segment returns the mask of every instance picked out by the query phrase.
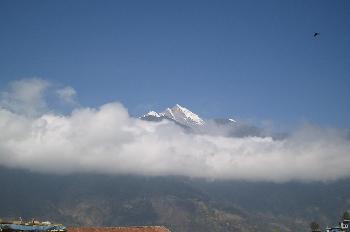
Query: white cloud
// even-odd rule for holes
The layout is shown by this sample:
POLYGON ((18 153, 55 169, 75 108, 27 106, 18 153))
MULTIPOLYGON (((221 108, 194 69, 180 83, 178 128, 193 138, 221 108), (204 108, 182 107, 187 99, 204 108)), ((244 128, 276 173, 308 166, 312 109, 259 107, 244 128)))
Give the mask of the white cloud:
POLYGON ((7 91, 2 92, 1 95, 0 106, 4 108, 8 109, 14 112, 33 116, 43 112, 47 109, 47 105, 44 96, 45 92, 49 86, 49 82, 41 79, 34 78, 30 79, 24 79, 17 81, 11 82, 7 91))
POLYGON ((57 90, 56 93, 61 100, 67 103, 74 104, 76 103, 76 100, 75 100, 77 93, 76 95, 76 91, 73 87, 69 86, 67 86, 63 88, 57 90))
POLYGON ((249 137, 239 138, 225 137, 218 135, 205 135, 186 133, 183 129, 171 122, 147 122, 136 118, 130 117, 126 109, 119 103, 109 103, 97 109, 91 108, 80 108, 75 110, 69 115, 64 116, 51 113, 46 113, 34 118, 18 112, 12 112, 4 108, 0 109, 0 164, 9 167, 19 167, 42 172, 60 173, 91 172, 114 174, 165 175, 183 175, 187 176, 220 179, 232 179, 276 181, 303 180, 322 181, 350 177, 350 142, 346 133, 336 129, 305 126, 283 140, 275 140, 270 137, 249 137))

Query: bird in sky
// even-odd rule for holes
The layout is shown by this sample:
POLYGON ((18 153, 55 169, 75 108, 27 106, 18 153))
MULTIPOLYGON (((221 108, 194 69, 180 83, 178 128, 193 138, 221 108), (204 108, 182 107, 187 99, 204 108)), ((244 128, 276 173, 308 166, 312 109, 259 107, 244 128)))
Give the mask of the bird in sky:
POLYGON ((313 36, 316 37, 320 35, 320 33, 319 32, 315 32, 313 36))

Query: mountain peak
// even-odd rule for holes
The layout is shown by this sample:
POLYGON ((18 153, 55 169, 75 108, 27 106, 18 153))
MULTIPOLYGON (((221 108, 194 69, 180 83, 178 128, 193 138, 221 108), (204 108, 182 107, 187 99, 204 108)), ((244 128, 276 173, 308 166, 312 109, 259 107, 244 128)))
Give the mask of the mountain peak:
POLYGON ((204 120, 202 119, 196 114, 192 112, 186 108, 178 104, 175 105, 175 106, 170 109, 171 108, 168 108, 160 114, 164 116, 174 120, 182 124, 187 125, 189 124, 202 125, 204 124, 204 120))
POLYGON ((142 116, 144 117, 151 116, 158 117, 156 118, 161 117, 157 112, 153 111, 150 111, 146 114, 142 116))
MULTIPOLYGON (((158 122, 164 119, 167 119, 175 122, 180 125, 194 129, 197 128, 207 125, 210 127, 211 123, 205 121, 196 114, 191 111, 185 107, 184 107, 179 104, 175 104, 174 106, 170 108, 166 108, 163 112, 159 113, 154 111, 151 111, 139 118, 145 120, 158 122)), ((217 124, 222 125, 232 126, 237 125, 238 122, 233 118, 223 118, 221 119, 213 119, 212 121, 217 124)))
POLYGON ((184 112, 191 112, 193 114, 191 111, 184 107, 178 104, 177 104, 170 109, 172 110, 174 110, 172 111, 177 110, 184 112))
POLYGON ((180 106, 182 105, 177 104, 172 108, 181 108, 179 109, 183 108, 185 107, 180 106))
POLYGON ((156 111, 151 111, 139 118, 154 121, 158 121, 164 118, 166 118, 174 121, 182 125, 191 127, 194 126, 201 126, 205 124, 205 121, 202 119, 196 114, 192 112, 186 108, 178 104, 177 104, 171 108, 166 108, 163 112, 159 113, 155 112, 156 111))

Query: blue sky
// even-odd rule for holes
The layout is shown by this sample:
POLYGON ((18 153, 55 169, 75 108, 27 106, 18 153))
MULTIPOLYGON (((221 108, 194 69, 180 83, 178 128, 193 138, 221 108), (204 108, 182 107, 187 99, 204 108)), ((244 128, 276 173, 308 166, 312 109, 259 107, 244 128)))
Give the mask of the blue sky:
POLYGON ((0 6, 0 87, 4 89, 9 82, 24 78, 39 77, 55 83, 72 86, 77 90, 80 103, 85 106, 96 106, 113 101, 121 101, 132 115, 139 115, 150 109, 159 110, 178 103, 187 107, 205 118, 230 116, 250 120, 270 120, 277 123, 291 125, 304 121, 340 127, 350 128, 350 1, 159 1, 8 1, 2 0, 0 6), (315 31, 322 33, 317 39, 312 36, 315 31))

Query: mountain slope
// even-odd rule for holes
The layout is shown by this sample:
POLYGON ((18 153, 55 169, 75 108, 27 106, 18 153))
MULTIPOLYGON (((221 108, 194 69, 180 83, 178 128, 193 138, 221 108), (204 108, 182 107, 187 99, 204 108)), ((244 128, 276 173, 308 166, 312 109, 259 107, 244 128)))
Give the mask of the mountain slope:
POLYGON ((115 176, 84 174, 63 176, 38 174, 25 171, 0 168, 0 180, 2 187, 0 194, 2 201, 0 209, 0 218, 16 218, 20 216, 25 219, 36 218, 40 220, 48 220, 65 224, 69 226, 79 225, 94 226, 153 225, 165 225, 176 232, 216 231, 220 232, 233 231, 243 232, 258 231, 266 232, 278 229, 282 231, 308 231, 308 224, 314 220, 320 223, 322 227, 336 223, 343 211, 350 208, 350 180, 345 180, 329 183, 300 183, 292 182, 281 184, 234 181, 210 181, 180 177, 159 177, 115 176))

